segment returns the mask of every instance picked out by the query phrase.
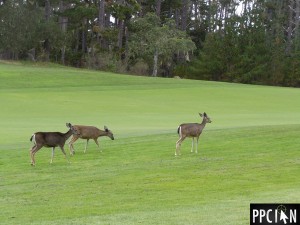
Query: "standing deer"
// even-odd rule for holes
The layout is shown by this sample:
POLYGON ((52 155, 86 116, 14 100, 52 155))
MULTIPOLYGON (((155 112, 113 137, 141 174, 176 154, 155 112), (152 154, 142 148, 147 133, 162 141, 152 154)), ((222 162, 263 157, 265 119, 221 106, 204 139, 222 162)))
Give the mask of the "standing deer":
POLYGON ((206 123, 210 123, 212 122, 205 112, 203 114, 199 113, 200 116, 203 117, 202 123, 201 124, 197 123, 188 123, 182 124, 179 126, 177 131, 180 137, 178 141, 176 143, 176 147, 175 156, 180 155, 180 148, 181 144, 187 136, 193 138, 192 143, 192 147, 191 152, 195 151, 194 150, 194 138, 196 138, 197 144, 196 149, 196 153, 198 153, 198 143, 199 137, 201 134, 206 124, 206 123))
POLYGON ((35 167, 35 160, 34 156, 38 150, 39 150, 43 147, 52 147, 52 154, 50 163, 54 162, 53 161, 55 147, 59 146, 66 158, 68 162, 70 162, 69 161, 64 150, 64 146, 66 141, 71 135, 76 133, 76 129, 75 131, 74 128, 70 123, 66 123, 66 125, 69 129, 66 133, 54 132, 37 132, 32 135, 30 139, 34 144, 30 151, 31 161, 31 165, 35 167))
POLYGON ((80 139, 84 139, 88 140, 86 142, 84 153, 86 152, 89 139, 93 139, 97 145, 99 150, 100 150, 100 147, 98 141, 97 142, 98 137, 104 136, 108 136, 112 140, 114 140, 114 137, 112 132, 105 126, 104 127, 104 131, 97 128, 98 127, 90 126, 79 125, 75 125, 73 126, 77 133, 75 134, 73 134, 73 136, 69 143, 70 153, 72 156, 75 152, 73 144, 77 139, 82 138, 80 139))

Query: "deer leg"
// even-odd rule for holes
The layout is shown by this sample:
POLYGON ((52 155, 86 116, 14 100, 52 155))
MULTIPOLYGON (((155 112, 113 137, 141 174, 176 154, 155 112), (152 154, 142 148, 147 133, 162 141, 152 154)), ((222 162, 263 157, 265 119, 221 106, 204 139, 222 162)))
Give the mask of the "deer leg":
POLYGON ((70 162, 64 150, 64 147, 62 146, 60 146, 61 149, 63 154, 64 154, 65 157, 68 162, 69 164, 70 162))
POLYGON ((198 147, 199 135, 196 140, 197 141, 196 144, 196 153, 198 153, 198 147))
POLYGON ((194 150, 194 137, 192 137, 192 145, 191 152, 195 151, 194 150))
POLYGON ((34 165, 33 154, 33 153, 37 146, 36 145, 36 144, 31 148, 29 154, 30 152, 31 161, 31 165, 34 165))
POLYGON ((74 155, 75 153, 75 151, 73 145, 74 142, 77 141, 77 140, 79 137, 73 135, 71 140, 70 140, 68 144, 69 144, 70 154, 70 155, 74 155))
POLYGON ((52 151, 50 164, 52 164, 54 156, 54 153, 55 147, 52 147, 52 151))
POLYGON ((35 164, 34 157, 34 153, 33 155, 34 150, 36 147, 36 145, 35 145, 31 148, 30 153, 31 161, 31 165, 34 166, 35 164))
POLYGON ((34 166, 35 166, 35 162, 34 155, 35 153, 31 151, 30 153, 31 159, 31 165, 34 166))
POLYGON ((98 149, 101 153, 103 151, 101 150, 98 142, 96 138, 94 140, 98 147, 98 149))
POLYGON ((180 138, 176 143, 176 147, 175 156, 181 155, 180 151, 181 143, 184 141, 185 137, 180 137, 180 138))
POLYGON ((85 153, 86 153, 87 148, 89 140, 88 138, 85 146, 84 154, 85 153))
POLYGON ((35 160, 34 156, 37 151, 43 147, 41 146, 36 144, 36 145, 33 146, 30 152, 31 160, 31 165, 34 166, 35 166, 35 160))

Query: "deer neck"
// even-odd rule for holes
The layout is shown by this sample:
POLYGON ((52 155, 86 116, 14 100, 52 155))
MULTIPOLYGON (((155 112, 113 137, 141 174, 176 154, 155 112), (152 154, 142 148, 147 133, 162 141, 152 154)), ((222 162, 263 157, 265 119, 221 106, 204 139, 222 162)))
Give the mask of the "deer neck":
POLYGON ((98 137, 107 136, 107 133, 105 131, 99 130, 98 133, 98 137))
POLYGON ((203 129, 205 127, 206 123, 207 123, 205 119, 203 118, 201 125, 203 126, 203 129))
POLYGON ((67 140, 72 134, 72 132, 70 128, 69 131, 64 134, 65 140, 67 140))

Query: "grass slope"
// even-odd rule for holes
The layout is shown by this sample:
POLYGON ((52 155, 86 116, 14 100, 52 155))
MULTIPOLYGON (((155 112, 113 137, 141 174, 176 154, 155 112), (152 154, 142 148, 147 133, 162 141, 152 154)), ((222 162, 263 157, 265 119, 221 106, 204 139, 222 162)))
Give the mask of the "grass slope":
POLYGON ((137 77, 52 66, 9 65, 1 63, 0 68, 0 124, 2 128, 0 132, 0 223, 5 224, 202 224, 249 224, 249 203, 254 202, 300 202, 299 180, 300 170, 299 136, 300 124, 300 89, 257 86, 198 81, 137 77), (75 142, 76 155, 71 158, 71 164, 67 164, 61 153, 57 148, 53 164, 49 165, 51 150, 44 148, 36 154, 37 167, 30 167, 29 151, 31 134, 36 131, 66 131, 65 122, 95 125, 99 127, 106 125, 114 132, 116 140, 112 141, 106 138, 99 139, 103 153, 99 152, 94 143, 90 142, 87 153, 83 155, 84 141, 75 142), (191 142, 187 139, 182 146, 182 156, 174 158, 177 126, 183 122, 196 122, 201 120, 196 113, 207 111, 213 122, 207 126, 201 137, 198 155, 190 153, 191 142))

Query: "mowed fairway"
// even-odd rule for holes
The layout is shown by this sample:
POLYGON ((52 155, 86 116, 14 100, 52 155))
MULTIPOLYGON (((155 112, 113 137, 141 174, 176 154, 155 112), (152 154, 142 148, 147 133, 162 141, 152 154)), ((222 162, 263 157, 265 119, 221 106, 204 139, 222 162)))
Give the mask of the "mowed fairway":
MULTIPOLYGON (((204 225, 249 225, 249 213, 250 203, 300 203, 300 89, 256 86, 200 81, 139 77, 92 71, 72 69, 58 66, 40 66, 0 63, 0 224, 102 224, 121 225, 150 224, 183 225, 187 224, 204 225), (85 141, 80 139, 74 144, 76 152, 70 159, 69 165, 57 147, 53 164, 50 164, 51 148, 42 148, 36 155, 36 168, 30 165, 29 150, 33 144, 28 140, 35 131, 67 131, 66 122, 74 124, 94 125, 101 128, 105 125, 113 131, 115 138, 114 142, 106 137, 98 139, 103 152, 99 152, 95 143, 91 140, 86 154, 83 153, 85 141), (191 139, 184 140, 181 150, 182 154, 179 158, 174 156, 178 124, 185 122, 202 122, 197 112, 205 112, 210 116, 213 122, 207 125, 200 139, 198 155, 190 153, 191 139)), ((69 153, 67 144, 64 149, 69 153)))

